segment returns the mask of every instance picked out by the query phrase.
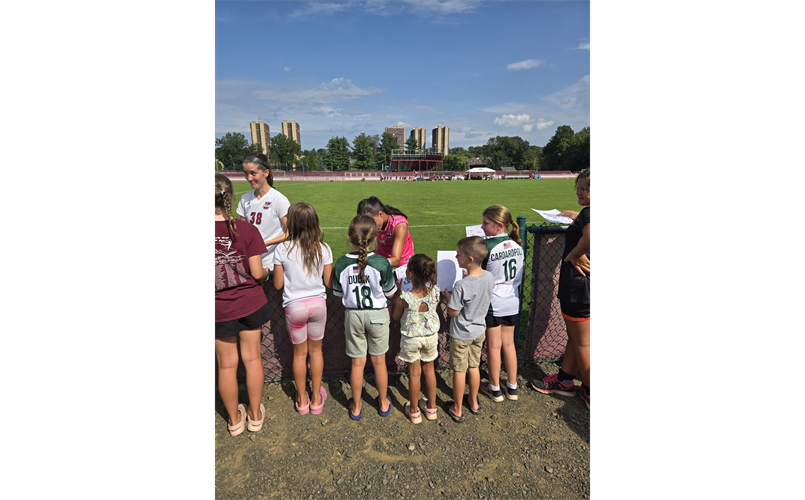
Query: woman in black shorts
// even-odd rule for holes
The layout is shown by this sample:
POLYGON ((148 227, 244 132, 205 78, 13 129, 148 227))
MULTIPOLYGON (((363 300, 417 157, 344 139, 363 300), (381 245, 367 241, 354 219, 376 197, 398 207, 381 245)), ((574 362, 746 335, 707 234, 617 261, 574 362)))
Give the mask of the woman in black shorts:
POLYGON ((566 396, 574 396, 574 378, 578 371, 582 384, 579 390, 579 395, 589 409, 590 405, 590 250, 590 170, 586 168, 577 176, 575 186, 578 203, 584 206, 581 212, 565 211, 560 214, 574 219, 565 235, 565 246, 560 274, 558 297, 560 301, 561 312, 566 324, 568 340, 561 368, 557 374, 532 382, 533 389, 546 394, 554 393, 566 396))

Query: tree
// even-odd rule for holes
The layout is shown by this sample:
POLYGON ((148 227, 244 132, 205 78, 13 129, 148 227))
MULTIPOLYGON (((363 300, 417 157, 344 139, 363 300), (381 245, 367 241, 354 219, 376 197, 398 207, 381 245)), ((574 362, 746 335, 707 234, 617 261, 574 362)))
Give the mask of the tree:
POLYGON ((240 133, 226 133, 223 137, 215 140, 215 158, 223 164, 225 170, 238 170, 242 168, 243 159, 250 153, 255 152, 262 152, 262 147, 258 144, 249 145, 245 136, 240 133))
POLYGON ((543 149, 544 169, 555 170, 571 170, 572 166, 572 153, 573 143, 575 135, 571 127, 566 125, 560 125, 557 129, 553 137, 551 138, 543 149))
POLYGON ((295 141, 281 133, 272 137, 270 153, 269 158, 277 165, 282 167, 287 170, 291 166, 297 163, 297 158, 301 153, 301 146, 295 141))
POLYGON ((384 166, 390 165, 392 153, 395 150, 401 149, 395 136, 389 133, 384 132, 381 137, 381 142, 378 151, 378 161, 383 155, 384 166))
POLYGON ((510 166, 521 170, 525 168, 527 154, 529 150, 529 143, 518 136, 511 137, 505 136, 497 136, 489 139, 486 148, 486 156, 488 159, 488 167, 498 169, 505 166, 510 166))
POLYGON ((410 135, 405 144, 406 149, 410 151, 414 151, 420 149, 421 149, 419 145, 418 140, 412 135, 410 135))
POLYGON ((585 127, 575 134, 572 146, 571 163, 571 170, 575 171, 579 171, 590 167, 590 127, 585 127))
POLYGON ((334 170, 348 170, 350 154, 349 149, 349 143, 345 137, 339 137, 337 136, 332 138, 328 141, 326 154, 323 157, 328 165, 334 170))
POLYGON ((443 169, 446 171, 463 171, 467 168, 469 163, 469 159, 465 156, 460 154, 449 154, 445 156, 443 164, 443 169))
POLYGON ((353 139, 352 156, 355 160, 354 166, 360 170, 373 170, 377 169, 377 163, 373 146, 372 138, 364 133, 362 133, 353 139))

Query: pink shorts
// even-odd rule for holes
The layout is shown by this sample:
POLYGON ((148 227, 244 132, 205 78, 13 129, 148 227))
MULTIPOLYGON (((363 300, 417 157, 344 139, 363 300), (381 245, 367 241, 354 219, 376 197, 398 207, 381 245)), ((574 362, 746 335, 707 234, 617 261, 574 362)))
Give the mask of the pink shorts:
POLYGON ((294 345, 303 343, 307 340, 317 341, 323 339, 327 317, 326 304, 326 299, 319 297, 313 297, 292 302, 285 307, 286 323, 291 341, 294 345))

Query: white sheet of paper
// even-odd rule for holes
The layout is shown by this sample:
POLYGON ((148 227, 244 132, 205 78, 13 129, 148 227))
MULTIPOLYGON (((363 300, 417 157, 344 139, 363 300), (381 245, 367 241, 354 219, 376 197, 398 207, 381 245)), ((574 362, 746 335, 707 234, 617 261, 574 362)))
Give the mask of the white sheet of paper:
POLYGON ((452 291, 456 282, 463 278, 463 272, 455 258, 456 251, 437 251, 437 283, 441 291, 452 291))
POLYGON ((570 217, 564 216, 560 216, 557 214, 561 213, 559 210, 555 209, 548 211, 543 211, 531 208, 536 212, 542 216, 546 221, 554 223, 566 224, 570 224, 574 221, 570 217))
POLYGON ((473 226, 466 226, 466 235, 467 237, 472 236, 479 236, 483 238, 486 238, 485 234, 481 228, 481 224, 473 226))
POLYGON ((412 282, 406 278, 406 274, 407 264, 396 268, 395 273, 397 279, 402 280, 401 285, 401 290, 407 292, 412 290, 412 282))

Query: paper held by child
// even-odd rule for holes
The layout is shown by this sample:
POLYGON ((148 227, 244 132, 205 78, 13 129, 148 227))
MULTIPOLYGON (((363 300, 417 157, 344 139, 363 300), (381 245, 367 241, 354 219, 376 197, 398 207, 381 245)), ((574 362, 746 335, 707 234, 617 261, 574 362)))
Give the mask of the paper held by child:
POLYGON ((407 264, 398 267, 395 271, 395 275, 397 280, 401 280, 401 290, 408 292, 412 290, 412 282, 406 278, 406 274, 407 264))
POLYGON ((456 251, 437 251, 437 283, 441 291, 452 291, 456 282, 464 277, 464 271, 459 265, 455 257, 456 251))
POLYGON ((480 224, 478 225, 470 226, 466 226, 466 235, 467 237, 474 236, 479 236, 483 238, 486 238, 485 234, 482 229, 480 224))
POLYGON ((570 217, 564 216, 559 216, 560 212, 559 210, 555 209, 548 211, 538 210, 532 208, 532 210, 536 212, 542 216, 546 221, 554 223, 565 224, 570 224, 574 221, 570 217))

